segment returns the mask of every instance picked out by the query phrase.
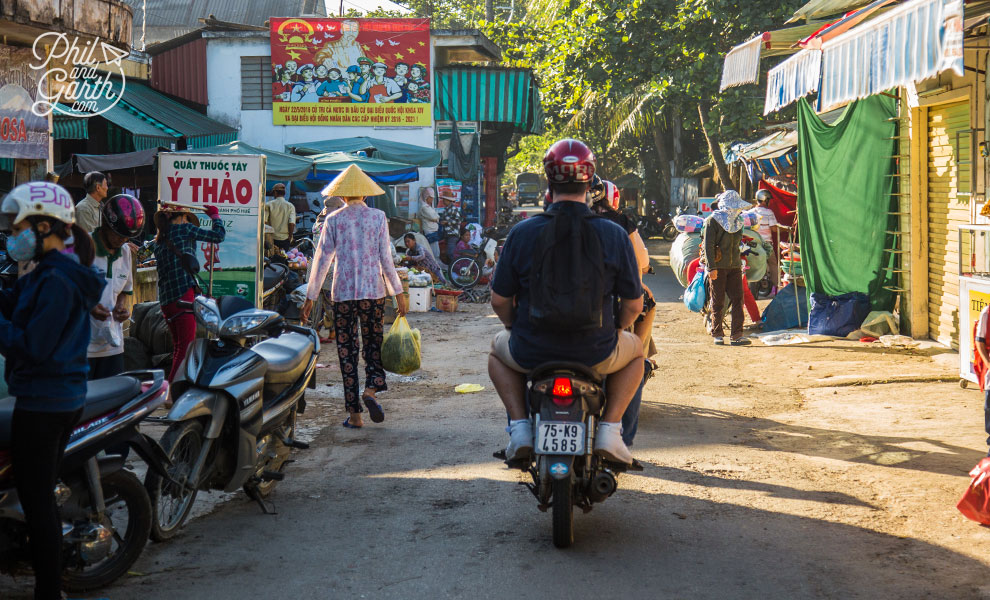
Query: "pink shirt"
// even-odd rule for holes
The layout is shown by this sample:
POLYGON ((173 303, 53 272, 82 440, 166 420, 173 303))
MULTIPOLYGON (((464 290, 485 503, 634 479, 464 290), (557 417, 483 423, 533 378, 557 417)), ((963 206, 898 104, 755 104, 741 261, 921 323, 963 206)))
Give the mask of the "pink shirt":
POLYGON ((330 214, 326 219, 313 261, 313 267, 307 290, 307 299, 316 300, 332 263, 334 268, 331 290, 331 300, 335 302, 368 299, 377 299, 402 293, 402 286, 392 259, 391 244, 384 212, 369 207, 362 202, 345 206, 330 214))

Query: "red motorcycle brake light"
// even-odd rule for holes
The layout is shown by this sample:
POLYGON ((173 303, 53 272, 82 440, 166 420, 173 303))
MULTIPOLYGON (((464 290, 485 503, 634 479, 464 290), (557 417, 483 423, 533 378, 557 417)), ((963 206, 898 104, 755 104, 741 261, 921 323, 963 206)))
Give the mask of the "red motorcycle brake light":
POLYGON ((554 379, 552 394, 554 397, 569 396, 573 395, 571 380, 567 378, 559 377, 554 379))
POLYGON ((553 402, 559 406, 570 406, 573 402, 573 390, 571 380, 567 378, 560 378, 555 378, 551 396, 553 402))

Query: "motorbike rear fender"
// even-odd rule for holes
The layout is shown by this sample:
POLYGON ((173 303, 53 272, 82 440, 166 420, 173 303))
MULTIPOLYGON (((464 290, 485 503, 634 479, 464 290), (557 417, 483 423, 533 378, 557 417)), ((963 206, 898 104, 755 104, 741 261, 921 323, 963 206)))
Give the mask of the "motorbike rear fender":
POLYGON ((135 430, 126 443, 130 446, 147 465, 149 469, 166 480, 170 480, 171 478, 166 467, 171 466, 172 462, 165 451, 157 441, 149 436, 135 430))
POLYGON ((215 391, 193 388, 189 388, 175 402, 166 418, 167 422, 179 422, 202 418, 208 420, 205 435, 206 439, 214 439, 218 438, 225 422, 228 410, 228 400, 215 391))
POLYGON ((543 458, 548 466, 549 474, 551 478, 558 480, 566 479, 574 477, 574 462, 577 456, 573 455, 544 455, 543 458))

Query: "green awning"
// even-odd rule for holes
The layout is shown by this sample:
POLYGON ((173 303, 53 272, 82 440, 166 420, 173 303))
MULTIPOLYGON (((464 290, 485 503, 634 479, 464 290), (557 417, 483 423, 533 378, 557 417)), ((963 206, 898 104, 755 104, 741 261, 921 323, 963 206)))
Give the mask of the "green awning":
MULTIPOLYGON (((187 148, 209 147, 236 141, 238 134, 237 129, 221 123, 169 98, 145 85, 132 80, 123 83, 116 79, 110 79, 111 95, 119 97, 119 101, 100 115, 122 130, 125 135, 129 133, 133 138, 133 148, 118 148, 122 150, 141 150, 162 146, 169 147, 180 138, 185 138, 187 148)), ((96 92, 88 95, 97 97, 97 112, 113 101, 96 92)), ((86 94, 85 85, 82 94, 86 94)))
POLYGON ((518 131, 525 133, 541 133, 543 129, 543 112, 537 83, 530 69, 485 67, 458 67, 438 69, 435 73, 435 120, 476 121, 513 124, 518 131))
POLYGON ((441 160, 441 152, 437 149, 375 138, 362 136, 358 137, 334 139, 310 142, 292 146, 286 146, 286 151, 301 155, 311 155, 335 152, 354 153, 361 151, 373 151, 374 157, 388 161, 404 163, 404 166, 413 165, 420 167, 435 167, 439 165, 441 160))
POLYGON ((314 162, 312 158, 293 155, 267 149, 255 147, 240 141, 235 141, 220 145, 188 149, 183 152, 219 154, 256 155, 262 154, 267 157, 266 164, 266 179, 297 181, 306 179, 307 175, 311 173, 314 162))
POLYGON ((88 118, 54 114, 53 117, 53 131, 54 139, 88 139, 88 118))

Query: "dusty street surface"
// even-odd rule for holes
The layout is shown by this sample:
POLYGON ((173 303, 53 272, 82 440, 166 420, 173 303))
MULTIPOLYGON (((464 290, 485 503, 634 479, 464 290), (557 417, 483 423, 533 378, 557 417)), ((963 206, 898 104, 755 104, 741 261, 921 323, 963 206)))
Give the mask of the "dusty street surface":
MULTIPOLYGON (((661 370, 648 384, 634 454, 647 466, 643 474, 622 476, 618 493, 588 514, 575 515, 576 544, 564 552, 551 546, 551 515, 539 512, 519 473, 507 470, 490 455, 506 442, 504 415, 484 371, 487 346, 499 325, 486 306, 463 305, 457 314, 417 314, 410 320, 423 333, 423 369, 407 380, 393 377, 383 398, 388 420, 356 432, 339 427, 344 417, 334 349, 325 349, 319 387, 302 422, 314 442, 312 450, 299 452, 273 497, 278 516, 265 516, 240 493, 189 525, 173 543, 149 545, 129 576, 97 596, 123 599, 356 598, 768 598, 961 599, 990 598, 990 531, 965 520, 953 507, 968 483, 967 472, 985 452, 980 393, 956 385, 953 364, 935 352, 885 351, 845 342, 789 347, 716 348, 678 298, 682 292, 666 266, 666 244, 653 247, 658 274, 650 282, 661 303, 655 331, 661 370), (454 384, 484 383, 486 392, 455 395, 454 384)), ((0 598, 26 598, 27 587, 2 579, 0 598)))

